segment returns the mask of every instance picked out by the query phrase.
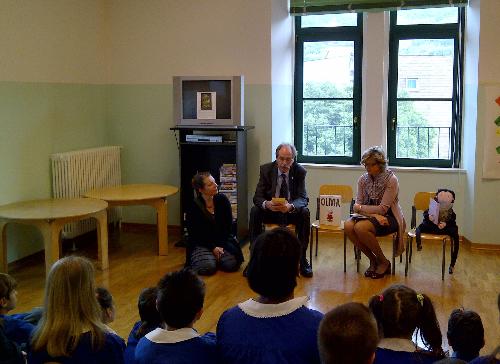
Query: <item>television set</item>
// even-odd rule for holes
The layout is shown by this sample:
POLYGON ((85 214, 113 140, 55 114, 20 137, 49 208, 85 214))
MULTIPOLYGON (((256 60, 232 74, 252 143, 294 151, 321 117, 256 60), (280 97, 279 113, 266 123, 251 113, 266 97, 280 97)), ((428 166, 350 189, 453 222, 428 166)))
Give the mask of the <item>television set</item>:
POLYGON ((244 125, 244 76, 241 75, 237 76, 173 76, 173 106, 174 120, 177 126, 240 126, 244 125))

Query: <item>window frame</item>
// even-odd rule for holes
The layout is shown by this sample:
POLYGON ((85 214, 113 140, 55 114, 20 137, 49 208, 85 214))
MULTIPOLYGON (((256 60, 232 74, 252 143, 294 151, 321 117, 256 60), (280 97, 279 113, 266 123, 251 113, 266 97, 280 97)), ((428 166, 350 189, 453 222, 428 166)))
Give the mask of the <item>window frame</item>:
POLYGON ((465 8, 457 8, 457 23, 439 24, 427 24, 397 25, 397 11, 390 12, 389 59, 387 117, 387 148, 390 164, 394 166, 417 167, 460 168, 462 125, 463 73, 463 61, 465 8), (453 79, 451 98, 425 98, 411 97, 399 98, 397 94, 398 90, 398 69, 399 41, 409 39, 454 39, 453 79), (396 158, 397 106, 398 100, 413 101, 451 101, 451 105, 450 155, 450 159, 428 159, 396 158))
POLYGON ((295 16, 295 60, 294 93, 294 141, 297 151, 297 162, 321 164, 346 164, 350 165, 359 164, 360 159, 361 137, 362 81, 363 23, 363 13, 357 13, 357 26, 321 27, 313 27, 301 28, 301 16, 295 16), (354 41, 354 60, 353 93, 352 97, 353 107, 353 144, 351 157, 343 156, 311 156, 303 155, 303 100, 351 100, 351 98, 341 98, 337 97, 329 98, 303 98, 303 75, 304 43, 309 42, 318 42, 321 41, 354 41))

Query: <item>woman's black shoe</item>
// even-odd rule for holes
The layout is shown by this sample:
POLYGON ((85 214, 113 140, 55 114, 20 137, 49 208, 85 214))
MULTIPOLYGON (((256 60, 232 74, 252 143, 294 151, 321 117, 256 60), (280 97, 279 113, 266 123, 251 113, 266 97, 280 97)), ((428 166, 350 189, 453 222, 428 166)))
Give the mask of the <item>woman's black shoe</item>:
POLYGON ((391 273, 391 264, 390 262, 386 269, 383 273, 377 273, 375 270, 370 277, 373 279, 380 279, 384 277, 386 275, 390 275, 391 273))
POLYGON ((449 269, 449 274, 453 274, 454 272, 454 266, 451 266, 450 264, 449 269))

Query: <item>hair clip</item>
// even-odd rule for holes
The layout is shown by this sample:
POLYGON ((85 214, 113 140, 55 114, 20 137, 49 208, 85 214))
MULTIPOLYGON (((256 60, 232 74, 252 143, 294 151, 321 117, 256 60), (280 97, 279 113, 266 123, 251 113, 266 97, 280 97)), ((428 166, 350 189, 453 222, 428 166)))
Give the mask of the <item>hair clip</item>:
POLYGON ((419 293, 416 295, 418 302, 419 300, 419 302, 422 307, 424 302, 424 298, 423 294, 419 293))
POLYGON ((380 295, 378 296, 379 302, 383 302, 384 298, 384 296, 382 295, 380 295))

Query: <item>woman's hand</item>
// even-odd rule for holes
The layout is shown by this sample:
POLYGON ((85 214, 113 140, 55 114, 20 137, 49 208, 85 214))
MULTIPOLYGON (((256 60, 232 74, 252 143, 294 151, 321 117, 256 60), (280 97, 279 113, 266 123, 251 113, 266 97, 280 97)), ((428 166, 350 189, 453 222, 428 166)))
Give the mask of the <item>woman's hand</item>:
POLYGON ((215 247, 212 252, 213 252, 213 254, 217 260, 221 260, 220 259, 224 252, 224 249, 221 247, 215 247))
POLYGON ((374 214, 373 217, 375 217, 379 223, 380 225, 385 226, 389 225, 388 219, 385 216, 377 214, 374 214))
POLYGON ((361 209, 361 205, 356 203, 353 206, 353 210, 355 213, 359 213, 360 209, 361 209))
POLYGON ((441 221, 440 223, 439 221, 438 228, 441 229, 442 229, 446 227, 446 222, 441 221))

